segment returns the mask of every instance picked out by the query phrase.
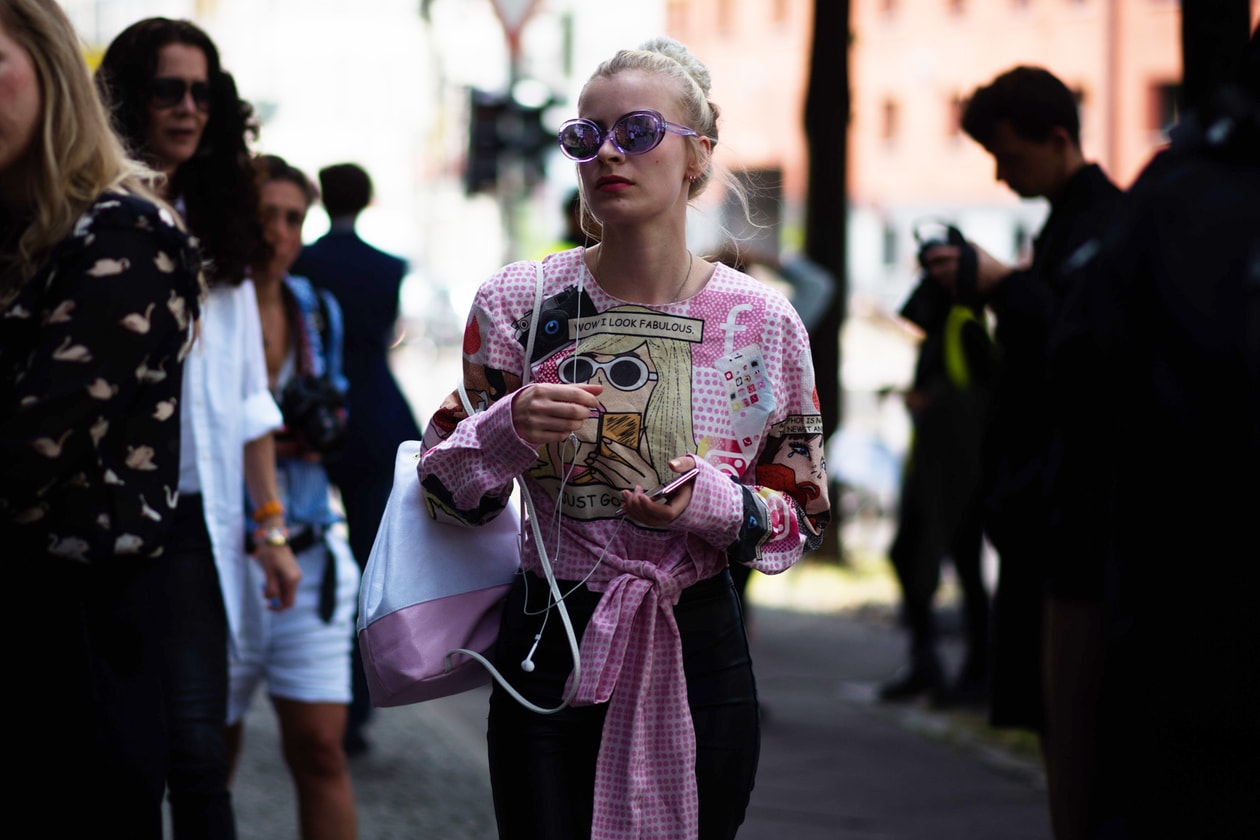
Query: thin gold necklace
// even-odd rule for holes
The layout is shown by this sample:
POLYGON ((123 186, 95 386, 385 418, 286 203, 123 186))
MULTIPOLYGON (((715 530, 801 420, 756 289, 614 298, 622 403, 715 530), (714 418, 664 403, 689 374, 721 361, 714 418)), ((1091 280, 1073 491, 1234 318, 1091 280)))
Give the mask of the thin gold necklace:
POLYGON ((689 262, 687 271, 684 276, 682 283, 676 291, 671 303, 676 302, 681 299, 682 293, 688 284, 694 261, 694 254, 688 249, 689 262))
MULTIPOLYGON (((688 249, 688 267, 686 272, 680 285, 675 292, 672 298, 668 303, 679 302, 683 291, 687 286, 694 264, 694 253, 688 249)), ((599 266, 602 256, 602 247, 596 252, 595 264, 590 270, 594 279, 599 282, 598 271, 599 273, 599 266)))

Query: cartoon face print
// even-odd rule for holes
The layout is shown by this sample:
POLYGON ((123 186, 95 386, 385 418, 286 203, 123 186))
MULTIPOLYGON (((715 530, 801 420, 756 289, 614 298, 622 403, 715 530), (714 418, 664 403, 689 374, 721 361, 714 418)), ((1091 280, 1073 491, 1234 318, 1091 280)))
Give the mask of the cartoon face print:
POLYGON ((772 431, 770 440, 757 466, 757 484, 785 493, 800 505, 808 517, 814 517, 829 510, 827 475, 820 416, 794 416, 777 425, 772 431))
POLYGON ((575 480, 579 483, 601 483, 620 488, 625 481, 642 484, 653 481, 651 445, 645 434, 645 419, 659 376, 649 348, 645 343, 625 352, 570 354, 556 366, 560 381, 572 384, 591 382, 604 386, 597 415, 588 420, 578 434, 580 468, 575 480))
POLYGON ((657 487, 671 457, 696 452, 691 413, 692 342, 700 339, 698 321, 653 312, 645 307, 625 306, 570 320, 569 327, 578 347, 557 352, 536 369, 538 379, 575 384, 589 382, 604 385, 599 407, 571 441, 546 448, 535 474, 541 482, 565 476, 564 513, 589 519, 614 515, 620 502, 620 489, 657 487))

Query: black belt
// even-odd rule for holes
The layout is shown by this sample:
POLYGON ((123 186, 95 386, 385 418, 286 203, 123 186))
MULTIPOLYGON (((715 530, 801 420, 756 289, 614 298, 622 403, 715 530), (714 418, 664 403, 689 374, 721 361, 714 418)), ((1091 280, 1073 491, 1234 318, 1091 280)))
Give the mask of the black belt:
POLYGON ((323 540, 323 528, 319 526, 303 526, 301 530, 291 532, 287 543, 295 555, 307 550, 323 540))
POLYGON ((318 615, 324 623, 330 623, 335 612, 337 584, 336 565, 336 557, 323 538, 325 529, 321 526, 304 526, 299 530, 290 533, 288 544, 292 552, 296 555, 308 550, 318 544, 324 544, 325 562, 321 581, 318 608, 318 615))

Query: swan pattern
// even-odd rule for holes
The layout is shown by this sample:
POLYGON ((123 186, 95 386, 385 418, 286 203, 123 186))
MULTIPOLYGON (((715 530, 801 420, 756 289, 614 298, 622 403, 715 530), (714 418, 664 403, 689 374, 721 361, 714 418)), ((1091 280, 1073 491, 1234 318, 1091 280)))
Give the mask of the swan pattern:
POLYGON ((17 555, 59 557, 79 563, 99 562, 120 555, 159 557, 172 518, 179 465, 179 399, 182 382, 182 361, 192 341, 201 300, 200 259, 194 239, 178 229, 168 211, 136 196, 108 192, 85 212, 42 269, 21 288, 0 294, 0 461, 0 544, 17 555))

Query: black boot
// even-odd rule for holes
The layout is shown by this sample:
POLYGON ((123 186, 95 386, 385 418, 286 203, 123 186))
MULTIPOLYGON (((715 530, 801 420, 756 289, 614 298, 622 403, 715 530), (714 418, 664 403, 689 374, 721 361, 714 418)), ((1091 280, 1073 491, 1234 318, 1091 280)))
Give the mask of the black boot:
POLYGON ((937 655, 933 652, 912 655, 910 665, 897 677, 881 686, 878 695, 881 702, 908 702, 924 696, 937 697, 945 691, 946 683, 943 669, 937 655))
POLYGON ((972 665, 969 660, 950 686, 933 699, 933 706, 939 709, 956 709, 983 712, 988 702, 988 688, 987 669, 972 665))

